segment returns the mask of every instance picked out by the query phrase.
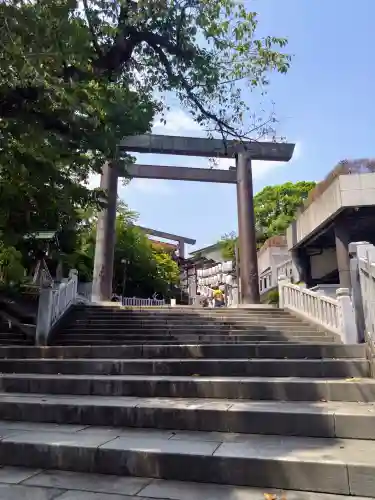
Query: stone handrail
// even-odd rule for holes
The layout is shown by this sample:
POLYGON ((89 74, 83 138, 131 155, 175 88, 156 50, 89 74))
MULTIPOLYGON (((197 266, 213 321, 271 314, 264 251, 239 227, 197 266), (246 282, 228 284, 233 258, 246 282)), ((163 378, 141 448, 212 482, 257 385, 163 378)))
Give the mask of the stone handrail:
POLYGON ((351 268, 351 278, 353 294, 353 300, 355 305, 357 325, 360 336, 360 340, 368 342, 374 355, 375 329, 375 246, 366 242, 359 242, 357 243, 351 243, 349 247, 349 252, 352 258, 350 262, 351 268))
POLYGON ((36 329, 36 345, 47 345, 50 332, 54 326, 65 314, 75 302, 77 298, 78 274, 77 270, 70 270, 68 279, 65 280, 56 287, 52 285, 42 287, 40 291, 36 329))
POLYGON ((284 275, 279 282, 279 304, 280 308, 288 309, 294 312, 328 331, 339 335, 344 344, 352 344, 357 342, 357 331, 354 310, 348 289, 341 288, 336 291, 337 298, 327 297, 302 287, 292 284, 284 275))
POLYGON ((291 273, 289 271, 293 269, 292 264, 292 259, 290 258, 276 266, 276 278, 277 280, 282 276, 290 277, 291 273))

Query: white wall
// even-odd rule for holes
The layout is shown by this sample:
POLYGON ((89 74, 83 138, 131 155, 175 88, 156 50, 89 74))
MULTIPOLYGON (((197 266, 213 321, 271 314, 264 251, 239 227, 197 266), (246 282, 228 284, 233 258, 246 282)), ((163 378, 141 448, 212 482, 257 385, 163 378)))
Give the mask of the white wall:
POLYGON ((274 270, 276 266, 286 261, 290 256, 288 249, 285 247, 269 247, 264 250, 258 253, 258 270, 259 276, 268 269, 274 270))
POLYGON ((292 249, 297 244, 311 235, 314 231, 323 226, 339 212, 345 208, 352 207, 371 206, 375 206, 375 173, 365 173, 361 174, 355 174, 341 175, 335 179, 322 195, 313 202, 303 213, 298 216, 297 220, 288 227, 287 232, 287 243, 288 249, 292 249))

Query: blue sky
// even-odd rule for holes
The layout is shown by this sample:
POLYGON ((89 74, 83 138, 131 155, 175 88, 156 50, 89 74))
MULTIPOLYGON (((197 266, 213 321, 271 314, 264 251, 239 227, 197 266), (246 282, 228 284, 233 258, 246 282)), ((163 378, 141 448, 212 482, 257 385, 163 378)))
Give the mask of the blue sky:
MULTIPOLYGON (((289 41, 288 51, 294 55, 290 72, 285 76, 273 75, 268 97, 275 102, 275 111, 280 122, 277 129, 278 134, 297 144, 295 156, 289 164, 255 163, 254 168, 255 191, 261 190, 264 186, 299 180, 321 180, 341 159, 375 157, 375 79, 373 23, 375 16, 375 0, 247 0, 248 6, 258 12, 260 33, 287 37, 289 41)), ((120 186, 119 195, 129 206, 140 214, 140 224, 167 232, 188 236, 197 239, 196 249, 216 242, 223 234, 237 229, 235 186, 199 183, 134 179, 126 188, 120 186)), ((174 107, 168 117, 166 128, 155 127, 154 132, 175 135, 202 135, 183 108, 174 107)), ((200 166, 207 164, 207 160, 157 155, 145 155, 139 160, 143 163, 200 166)))

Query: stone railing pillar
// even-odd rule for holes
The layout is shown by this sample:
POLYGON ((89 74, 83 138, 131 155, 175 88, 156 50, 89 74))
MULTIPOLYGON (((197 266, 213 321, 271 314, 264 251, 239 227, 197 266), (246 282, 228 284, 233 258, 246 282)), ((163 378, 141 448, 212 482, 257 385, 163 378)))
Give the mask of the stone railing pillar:
POLYGON ((284 285, 285 285, 291 282, 290 281, 287 277, 287 276, 283 274, 278 278, 278 282, 279 300, 279 308, 283 309, 285 304, 284 289, 284 285))
POLYGON ((78 292, 78 270, 74 269, 69 270, 68 279, 73 281, 74 285, 73 296, 76 297, 78 292))
POLYGON ((340 331, 341 338, 344 344, 354 344, 358 343, 358 335, 355 314, 354 308, 350 294, 349 288, 340 288, 336 290, 336 295, 339 307, 339 311, 340 331))
POLYGON ((364 311, 364 306, 362 294, 362 290, 360 280, 358 251, 362 252, 362 253, 371 248, 371 244, 367 242, 353 242, 349 244, 350 264, 351 287, 352 293, 352 298, 355 311, 356 322, 359 342, 365 342, 366 338, 365 334, 366 326, 364 311))
POLYGON ((37 319, 36 328, 36 340, 35 338, 36 345, 47 345, 47 341, 51 323, 52 318, 53 298, 53 285, 51 284, 42 287, 40 291, 38 307, 37 319))

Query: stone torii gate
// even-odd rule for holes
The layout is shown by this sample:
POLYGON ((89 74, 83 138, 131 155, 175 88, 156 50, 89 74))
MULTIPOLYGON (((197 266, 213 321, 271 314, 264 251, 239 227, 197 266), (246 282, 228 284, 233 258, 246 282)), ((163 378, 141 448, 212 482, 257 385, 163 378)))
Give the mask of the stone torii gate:
MULTIPOLYGON (((177 246, 179 253, 179 257, 185 258, 185 244, 195 245, 196 241, 197 240, 189 238, 170 233, 148 228, 141 226, 136 226, 141 230, 145 233, 145 234, 175 241, 177 242, 177 246)), ((137 176, 132 176, 135 177, 137 176)))
MULTIPOLYGON (((259 290, 253 195, 251 160, 278 161, 286 162, 292 158, 295 145, 286 143, 228 141, 225 145, 221 139, 213 139, 169 136, 148 134, 125 138, 119 145, 120 152, 152 153, 221 158, 235 158, 237 168, 226 170, 200 168, 142 165, 132 165, 126 170, 130 177, 237 184, 238 232, 240 263, 241 301, 244 305, 259 303, 259 290)), ((119 172, 115 163, 107 162, 102 168, 101 188, 108 193, 107 207, 101 212, 98 218, 93 281, 93 301, 109 300, 112 293, 113 265, 114 256, 116 209, 118 177, 125 174, 119 172)))

